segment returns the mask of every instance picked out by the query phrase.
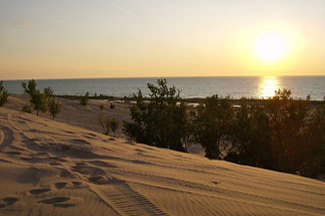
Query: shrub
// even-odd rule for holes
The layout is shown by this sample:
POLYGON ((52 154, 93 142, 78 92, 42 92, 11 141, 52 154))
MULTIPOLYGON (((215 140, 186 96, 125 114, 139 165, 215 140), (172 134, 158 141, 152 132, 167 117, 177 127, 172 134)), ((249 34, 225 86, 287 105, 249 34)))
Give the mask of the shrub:
POLYGON ((115 107, 115 106, 112 102, 110 105, 110 109, 114 109, 115 107))
POLYGON ((88 106, 89 92, 85 92, 87 93, 83 96, 82 97, 81 95, 80 104, 84 106, 88 106))
POLYGON ((230 133, 230 129, 234 114, 233 109, 227 99, 220 99, 217 95, 213 95, 215 96, 208 97, 204 100, 204 104, 200 105, 197 113, 195 114, 193 122, 194 138, 197 143, 200 143, 205 150, 207 157, 211 159, 219 159, 221 155, 220 149, 228 142, 230 133))
POLYGON ((32 110, 30 106, 28 105, 30 104, 26 104, 22 107, 22 111, 28 113, 32 113, 32 110))
POLYGON ((8 99, 7 99, 9 95, 7 91, 6 90, 3 85, 3 81, 0 81, 0 107, 4 105, 6 102, 7 104, 8 99))
MULTIPOLYGON (((31 106, 32 106, 34 110, 36 110, 38 116, 40 110, 41 111, 45 113, 46 112, 47 112, 50 101, 51 100, 53 99, 53 95, 54 95, 53 91, 50 87, 44 88, 43 92, 39 91, 41 90, 36 89, 36 83, 34 79, 31 79, 27 85, 24 81, 22 84, 23 89, 24 88, 25 93, 29 94, 31 106)), ((52 105, 54 106, 54 101, 52 101, 52 105)), ((56 113, 54 117, 52 116, 53 118, 59 113, 56 113)), ((60 111, 56 111, 54 112, 58 112, 60 111)), ((26 107, 25 107, 26 109, 28 108, 26 107)))
POLYGON ((270 152, 273 159, 273 169, 285 172, 296 173, 305 157, 306 157, 304 150, 306 143, 304 142, 305 138, 305 134, 304 132, 308 124, 307 117, 310 110, 310 101, 294 100, 291 96, 291 91, 286 89, 282 90, 279 89, 271 100, 267 101, 267 110, 270 120, 271 144, 270 148, 271 152, 270 152))
POLYGON ((52 87, 48 87, 43 89, 45 90, 43 91, 47 98, 50 98, 54 96, 54 93, 52 89, 50 88, 52 87))
POLYGON ((325 173, 325 106, 323 105, 317 108, 311 119, 307 129, 305 131, 305 139, 303 140, 305 144, 302 150, 305 154, 304 160, 299 168, 298 173, 301 175, 312 177, 316 177, 318 174, 325 173))
POLYGON ((45 93, 41 93, 39 90, 35 90, 37 91, 35 92, 31 95, 30 102, 32 104, 34 111, 35 109, 38 116, 39 112, 40 111, 41 111, 45 113, 47 111, 48 107, 46 94, 45 93))
POLYGON ((100 104, 99 106, 100 110, 104 110, 104 105, 100 104))
POLYGON ((136 105, 130 107, 130 111, 133 122, 124 122, 123 127, 123 131, 130 139, 134 139, 138 142, 144 143, 155 146, 168 148, 181 151, 185 151, 183 143, 183 139, 186 135, 187 131, 188 117, 186 113, 185 107, 180 97, 180 91, 173 86, 168 88, 166 79, 158 79, 157 86, 151 84, 147 84, 148 88, 150 92, 149 96, 150 102, 146 103, 140 89, 137 94, 133 94, 136 101, 136 105))
POLYGON ((111 129, 114 134, 115 137, 116 135, 116 130, 117 130, 119 126, 119 122, 114 118, 113 118, 110 123, 112 123, 110 125, 111 129))
POLYGON ((231 132, 231 151, 225 158, 225 160, 233 161, 236 160, 236 163, 244 164, 254 166, 266 168, 270 168, 271 164, 270 151, 269 149, 270 145, 270 123, 269 118, 265 109, 262 105, 254 104, 249 106, 246 102, 242 102, 240 108, 236 111, 235 120, 232 125, 231 132))
POLYGON ((36 93, 36 83, 34 79, 33 79, 29 81, 28 84, 28 85, 24 82, 23 81, 22 86, 24 89, 25 93, 30 94, 28 95, 32 95, 35 91, 36 93))
POLYGON ((109 135, 111 124, 111 119, 108 117, 104 117, 104 116, 100 114, 98 117, 98 122, 102 128, 103 129, 103 133, 106 135, 109 135))
POLYGON ((51 117, 52 115, 53 121, 55 117, 59 114, 61 110, 61 106, 60 102, 55 100, 54 98, 50 98, 48 101, 48 107, 51 117))

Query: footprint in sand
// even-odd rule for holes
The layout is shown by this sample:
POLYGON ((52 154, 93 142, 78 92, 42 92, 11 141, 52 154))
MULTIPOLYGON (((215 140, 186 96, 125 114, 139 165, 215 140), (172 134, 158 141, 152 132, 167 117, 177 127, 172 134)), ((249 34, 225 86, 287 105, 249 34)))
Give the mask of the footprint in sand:
POLYGON ((71 199, 68 197, 52 197, 54 198, 50 198, 39 201, 39 203, 48 204, 55 204, 65 202, 71 199))
POLYGON ((29 194, 35 195, 43 193, 50 191, 52 190, 49 188, 39 188, 37 189, 33 189, 29 191, 31 193, 29 194))
POLYGON ((7 203, 9 205, 11 205, 17 202, 19 200, 17 198, 13 197, 7 197, 2 200, 7 203))
POLYGON ((67 178, 73 178, 76 176, 69 171, 65 169, 59 169, 61 170, 60 175, 60 177, 67 178))
POLYGON ((5 208, 3 207, 9 206, 17 202, 18 200, 17 198, 13 197, 5 197, 5 199, 4 197, 2 201, 5 203, 0 203, 0 208, 5 208))
POLYGON ((82 183, 81 182, 73 181, 72 184, 76 186, 80 186, 82 183))
POLYGON ((93 183, 97 183, 104 179, 104 177, 102 176, 96 176, 94 177, 90 177, 88 178, 89 182, 93 183))
POLYGON ((57 189, 61 189, 64 188, 67 184, 67 182, 57 182, 56 184, 55 182, 55 186, 57 189))
POLYGON ((48 163, 53 166, 57 166, 61 165, 61 163, 55 162, 50 162, 52 163, 48 163))
POLYGON ((20 155, 21 153, 22 152, 14 151, 10 151, 6 152, 7 154, 12 155, 20 155))
POLYGON ((85 145, 89 145, 91 144, 87 141, 82 139, 73 139, 68 141, 73 144, 85 145))
POLYGON ((63 208, 74 207, 75 205, 76 204, 65 203, 57 203, 52 205, 55 207, 63 208))

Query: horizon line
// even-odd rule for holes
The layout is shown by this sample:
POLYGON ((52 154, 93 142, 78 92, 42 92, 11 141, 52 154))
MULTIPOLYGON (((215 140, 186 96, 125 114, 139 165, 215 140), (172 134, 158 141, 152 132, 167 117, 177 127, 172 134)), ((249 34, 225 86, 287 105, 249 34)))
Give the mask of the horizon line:
POLYGON ((17 81, 21 80, 22 81, 35 79, 33 80, 62 80, 87 79, 135 79, 140 78, 138 79, 145 78, 158 78, 156 79, 163 78, 199 78, 218 77, 310 77, 325 76, 325 74, 323 75, 303 75, 299 74, 301 75, 225 75, 205 76, 137 76, 131 77, 133 76, 127 77, 129 76, 121 77, 56 77, 50 78, 52 77, 46 78, 16 78, 10 79, 12 78, 6 79, 1 79, 1 81, 17 81))

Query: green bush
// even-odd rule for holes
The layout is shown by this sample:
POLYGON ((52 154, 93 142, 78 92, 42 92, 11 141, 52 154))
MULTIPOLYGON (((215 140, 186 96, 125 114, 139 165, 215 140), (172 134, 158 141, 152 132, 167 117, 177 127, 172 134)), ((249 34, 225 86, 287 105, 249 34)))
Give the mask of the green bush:
POLYGON ((22 111, 28 113, 32 113, 32 108, 27 104, 26 104, 22 107, 22 111))
POLYGON ((55 100, 54 98, 50 98, 48 101, 48 107, 51 117, 52 115, 53 121, 55 117, 59 114, 61 110, 61 106, 60 102, 55 100))
POLYGON ((82 97, 81 95, 80 104, 84 106, 88 106, 89 92, 85 92, 87 93, 83 96, 82 97))
POLYGON ((38 90, 37 90, 31 95, 30 102, 32 105, 34 110, 36 111, 37 115, 39 115, 39 111, 42 111, 44 113, 48 110, 48 106, 46 94, 41 92, 38 90))
POLYGON ((183 140, 187 133, 188 116, 187 116, 185 107, 179 95, 180 91, 173 86, 169 88, 165 79, 158 79, 157 86, 150 84, 147 85, 150 92, 149 97, 149 102, 145 102, 145 100, 140 89, 137 94, 133 94, 136 101, 136 105, 130 107, 130 111, 133 122, 124 122, 123 127, 123 131, 130 139, 134 139, 138 142, 160 147, 168 148, 181 151, 185 151, 183 140))
POLYGON ((36 90, 36 83, 34 79, 33 79, 29 81, 28 84, 28 85, 24 82, 23 81, 22 86, 25 92, 26 93, 30 95, 32 95, 36 90))
MULTIPOLYGON (((61 107, 60 103, 54 100, 54 93, 52 89, 50 87, 44 88, 43 92, 39 91, 41 90, 36 89, 36 83, 34 79, 31 79, 27 85, 24 81, 22 84, 22 88, 23 86, 25 93, 29 94, 29 102, 31 103, 31 107, 36 111, 37 115, 39 115, 39 111, 46 113, 49 109, 51 117, 54 119, 60 111, 61 107)), ((28 107, 25 105, 22 110, 29 111, 28 107)))
POLYGON ((108 117, 104 117, 104 116, 100 114, 98 117, 98 122, 101 127, 102 127, 103 131, 103 132, 105 135, 109 135, 111 124, 111 119, 108 117))
POLYGON ((50 98, 54 96, 54 93, 52 89, 50 88, 52 87, 48 87, 43 89, 45 90, 43 91, 47 98, 50 98))
POLYGON ((7 99, 9 95, 7 91, 6 90, 3 85, 3 81, 0 81, 0 107, 4 105, 6 102, 7 104, 8 99, 7 99))

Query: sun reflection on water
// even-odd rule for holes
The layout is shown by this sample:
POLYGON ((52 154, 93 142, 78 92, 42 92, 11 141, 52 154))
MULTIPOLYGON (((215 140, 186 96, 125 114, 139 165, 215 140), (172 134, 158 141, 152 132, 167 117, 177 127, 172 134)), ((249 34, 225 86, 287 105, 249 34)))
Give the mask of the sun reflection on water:
POLYGON ((279 83, 276 77, 272 76, 266 76, 261 79, 259 86, 259 97, 263 98, 267 98, 272 97, 275 95, 275 91, 279 89, 280 87, 279 83))

